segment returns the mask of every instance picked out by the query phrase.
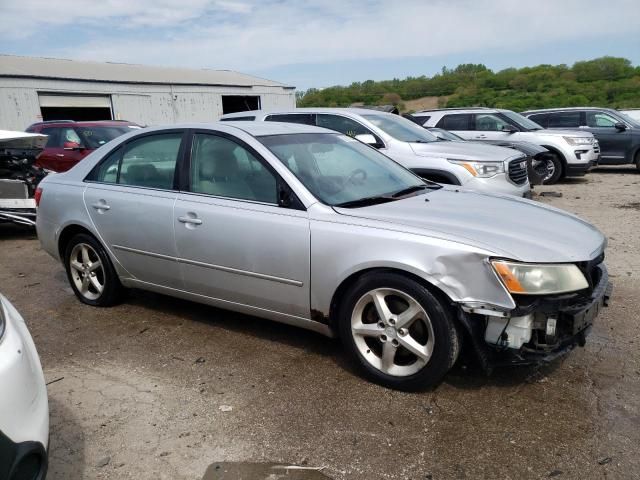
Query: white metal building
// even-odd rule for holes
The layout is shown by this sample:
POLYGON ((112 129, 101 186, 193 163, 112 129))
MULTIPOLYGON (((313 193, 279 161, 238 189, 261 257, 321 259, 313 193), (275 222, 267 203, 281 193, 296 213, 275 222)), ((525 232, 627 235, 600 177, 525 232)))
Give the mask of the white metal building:
POLYGON ((23 130, 32 123, 44 120, 128 120, 144 125, 155 125, 185 122, 214 122, 224 113, 260 109, 289 109, 295 107, 295 87, 229 70, 200 70, 158 67, 115 63, 106 63, 0 55, 0 129, 23 130))

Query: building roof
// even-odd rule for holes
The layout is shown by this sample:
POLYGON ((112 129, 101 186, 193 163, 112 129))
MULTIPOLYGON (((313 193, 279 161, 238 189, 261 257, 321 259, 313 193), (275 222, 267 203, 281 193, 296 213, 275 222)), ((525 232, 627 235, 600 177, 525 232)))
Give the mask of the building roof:
POLYGON ((156 84, 221 86, 238 86, 243 87, 260 86, 279 87, 292 89, 296 87, 269 80, 229 70, 191 69, 168 67, 162 67, 120 63, 107 63, 36 57, 28 57, 8 55, 0 55, 0 77, 38 78, 120 83, 156 84))

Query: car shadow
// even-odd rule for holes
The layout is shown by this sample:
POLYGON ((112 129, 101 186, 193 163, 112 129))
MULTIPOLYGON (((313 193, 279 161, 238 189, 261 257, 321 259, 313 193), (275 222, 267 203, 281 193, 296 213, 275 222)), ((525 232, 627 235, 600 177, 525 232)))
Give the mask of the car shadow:
POLYGON ((56 399, 54 395, 49 395, 50 423, 49 464, 47 480, 79 480, 84 478, 85 450, 85 435, 73 411, 65 404, 56 399))
POLYGON ((640 174, 640 169, 633 166, 610 166, 606 167, 598 167, 589 173, 606 174, 640 174))
POLYGON ((14 223, 0 223, 0 239, 37 239, 37 236, 35 228, 27 226, 12 224, 14 223))
MULTIPOLYGON (((256 317, 146 291, 133 290, 127 300, 128 304, 169 314, 182 319, 220 327, 230 331, 267 341, 276 342, 328 358, 337 366, 355 377, 363 378, 359 368, 351 362, 338 339, 332 339, 312 331, 256 317)), ((562 363, 561 359, 539 366, 502 367, 487 375, 478 365, 472 352, 467 352, 448 373, 443 382, 455 388, 472 390, 490 386, 510 388, 523 384, 532 383, 554 371, 562 363)), ((422 391, 427 392, 437 389, 437 385, 422 391)))

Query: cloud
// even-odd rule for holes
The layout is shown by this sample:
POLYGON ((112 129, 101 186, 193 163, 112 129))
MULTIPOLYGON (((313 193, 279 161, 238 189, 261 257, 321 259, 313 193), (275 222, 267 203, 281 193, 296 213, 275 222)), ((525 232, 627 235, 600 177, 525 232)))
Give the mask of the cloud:
POLYGON ((250 71, 297 63, 316 63, 380 58, 421 57, 476 51, 514 51, 552 45, 556 42, 599 36, 628 34, 637 43, 637 18, 640 11, 640 3, 635 0, 580 0, 515 2, 511 0, 476 0, 442 1, 408 0, 389 2, 378 0, 335 0, 313 1, 278 0, 250 1, 218 0, 108 0, 90 3, 74 0, 39 1, 35 0, 1 0, 0 13, 4 27, 0 39, 22 37, 23 41, 38 42, 32 49, 43 55, 84 59, 196 67, 225 68, 250 71), (65 27, 80 28, 87 32, 82 45, 75 37, 51 46, 46 40, 53 30, 65 27))

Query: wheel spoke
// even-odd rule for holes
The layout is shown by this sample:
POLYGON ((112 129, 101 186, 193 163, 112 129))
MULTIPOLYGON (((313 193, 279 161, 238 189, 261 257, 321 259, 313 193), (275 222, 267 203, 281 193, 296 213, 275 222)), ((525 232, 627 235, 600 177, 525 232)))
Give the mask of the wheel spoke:
POLYGON ((421 345, 414 339, 410 335, 406 335, 408 336, 398 338, 399 344, 420 359, 426 362, 431 356, 431 352, 429 346, 430 342, 425 345, 421 345))
POLYGON ((390 342, 384 342, 382 349, 381 366, 381 370, 387 373, 391 370, 394 365, 394 361, 397 348, 393 346, 390 342))
POLYGON ((421 316, 423 309, 416 303, 410 300, 409 307, 405 311, 398 315, 396 322, 396 328, 408 328, 415 320, 421 316))
POLYGON ((71 268, 76 271, 81 272, 82 272, 83 268, 83 265, 79 262, 76 260, 71 260, 70 265, 71 268))
POLYGON ((85 276, 82 280, 81 287, 81 292, 84 293, 88 292, 88 289, 91 281, 89 276, 85 276))
POLYGON ((91 264, 88 269, 89 272, 93 272, 101 268, 102 264, 100 260, 96 260, 95 262, 91 263, 91 264))
POLYGON ((376 324, 367 324, 359 323, 352 327, 353 335, 359 335, 363 337, 378 337, 385 331, 376 324))
POLYGON ((101 293, 103 288, 103 287, 102 283, 101 285, 97 277, 93 276, 89 276, 90 280, 90 282, 93 286, 95 289, 97 293, 101 293))
POLYGON ((92 262, 91 261, 89 255, 89 251, 86 245, 82 245, 81 250, 82 262, 86 265, 87 265, 92 262))
POLYGON ((377 312, 380 319, 386 322, 391 318, 392 314, 388 307, 385 299, 386 295, 380 291, 375 291, 370 295, 373 301, 377 312))

